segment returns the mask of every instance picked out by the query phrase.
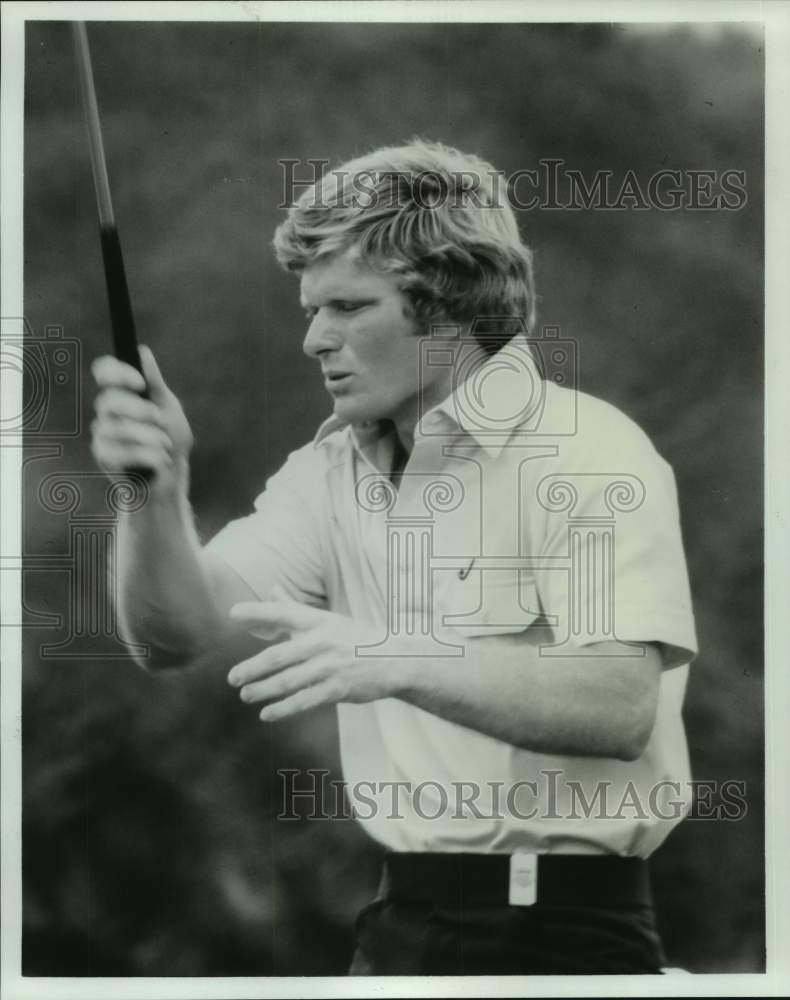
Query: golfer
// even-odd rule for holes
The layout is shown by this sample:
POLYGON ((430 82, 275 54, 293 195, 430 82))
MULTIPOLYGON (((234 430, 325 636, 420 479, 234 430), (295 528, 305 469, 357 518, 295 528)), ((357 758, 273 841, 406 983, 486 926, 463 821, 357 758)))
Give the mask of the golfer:
POLYGON ((665 961, 654 921, 647 860, 687 811, 689 772, 680 705, 696 643, 673 472, 640 429, 617 408, 576 390, 572 345, 537 333, 532 261, 496 170, 485 161, 439 144, 414 141, 345 163, 299 197, 274 235, 276 258, 297 279, 306 321, 303 349, 319 368, 333 413, 271 478, 250 512, 201 545, 188 502, 191 427, 149 349, 142 349, 144 376, 109 356, 93 362, 98 393, 92 443, 96 462, 109 473, 149 469, 150 498, 120 524, 119 608, 128 640, 148 645, 150 670, 211 661, 228 669, 228 681, 266 724, 337 704, 343 773, 358 820, 387 853, 379 893, 357 918, 352 974, 656 973, 665 961))

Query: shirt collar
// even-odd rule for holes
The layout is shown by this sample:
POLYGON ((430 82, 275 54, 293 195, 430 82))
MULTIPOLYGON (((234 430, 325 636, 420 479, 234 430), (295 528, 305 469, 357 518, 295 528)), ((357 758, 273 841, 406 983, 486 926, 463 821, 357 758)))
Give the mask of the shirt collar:
POLYGON ((324 446, 328 438, 337 431, 345 432, 345 436, 349 438, 353 447, 359 452, 363 453, 388 435, 394 429, 389 421, 379 420, 373 420, 355 424, 350 424, 333 414, 320 425, 313 441, 314 449, 324 446))
POLYGON ((350 425, 340 419, 336 415, 332 414, 320 425, 314 437, 313 444, 315 448, 321 446, 331 434, 350 425))
MULTIPOLYGON (((539 401, 540 393, 535 390, 542 377, 533 358, 526 336, 518 334, 476 369, 441 402, 423 415, 417 426, 424 436, 436 436, 440 433, 428 418, 439 413, 462 431, 469 435, 492 457, 496 457, 517 428, 532 415, 539 401)), ((388 421, 372 421, 351 425, 333 414, 321 424, 314 438, 314 447, 319 448, 333 432, 344 429, 350 434, 352 443, 359 449, 375 442, 392 428, 388 421)))

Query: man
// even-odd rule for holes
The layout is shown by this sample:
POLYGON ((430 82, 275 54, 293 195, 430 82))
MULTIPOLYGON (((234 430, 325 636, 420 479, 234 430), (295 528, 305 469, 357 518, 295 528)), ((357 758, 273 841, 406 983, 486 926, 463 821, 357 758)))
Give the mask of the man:
POLYGON ((642 432, 620 411, 573 389, 568 344, 530 339, 536 311, 531 259, 491 165, 438 144, 417 142, 349 162, 301 196, 274 237, 278 260, 298 275, 308 324, 303 350, 320 365, 335 412, 268 482, 251 515, 228 524, 206 547, 196 537, 187 498, 191 435, 186 418, 146 348, 142 357, 150 399, 142 399, 143 376, 109 357, 94 363, 99 392, 93 454, 108 473, 141 466, 152 471, 150 500, 121 525, 121 612, 129 638, 149 644, 151 669, 211 659, 232 666, 227 678, 266 721, 288 718, 321 705, 337 704, 344 775, 361 824, 388 850, 380 894, 359 916, 353 974, 657 973, 664 961, 653 918, 645 860, 684 814, 688 762, 680 713, 687 669, 696 647, 673 475, 642 432), (553 380, 541 380, 533 350, 558 367, 553 380))

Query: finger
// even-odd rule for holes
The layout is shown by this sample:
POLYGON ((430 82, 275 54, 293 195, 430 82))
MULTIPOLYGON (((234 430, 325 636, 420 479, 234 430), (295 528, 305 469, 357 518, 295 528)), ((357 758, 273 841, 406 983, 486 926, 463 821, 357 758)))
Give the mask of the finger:
POLYGON ((250 627, 257 625, 282 625, 294 631, 302 631, 314 628, 326 622, 332 613, 304 605, 295 601, 244 602, 234 605, 229 612, 230 617, 237 621, 248 623, 250 627))
POLYGON ((95 359, 91 365, 91 371, 95 381, 100 388, 108 388, 113 387, 124 388, 137 393, 144 391, 146 387, 145 380, 141 374, 132 366, 108 354, 95 359))
POLYGON ((235 665, 228 674, 228 682, 233 686, 239 687, 269 676, 289 667, 303 662, 317 653, 321 647, 313 635, 281 642, 235 665))
POLYGON ((97 419, 92 422, 91 427, 92 434, 95 440, 117 445, 138 445, 164 448, 168 452, 173 453, 173 444, 171 438, 161 429, 137 422, 123 419, 111 421, 97 419))
POLYGON ((260 625, 256 627, 248 630, 249 634, 255 638, 260 639, 268 643, 279 644, 288 639, 291 634, 291 630, 286 627, 277 625, 268 626, 260 625))
POLYGON ((101 416, 132 419, 155 425, 164 429, 166 425, 166 420, 161 408, 154 403, 141 397, 136 393, 128 390, 112 387, 101 391, 95 399, 94 406, 96 413, 101 416))
POLYGON ((257 703, 280 700, 299 691, 313 686, 327 679, 331 671, 330 662, 328 656, 298 664, 265 679, 244 686, 240 691, 240 699, 246 703, 257 703))
POLYGON ((94 458, 99 466, 107 471, 122 472, 140 469, 147 469, 154 472, 172 466, 172 459, 171 454, 162 448, 138 445, 122 445, 101 439, 92 442, 91 448, 94 458))
POLYGON ((153 353, 149 347, 142 345, 139 350, 142 367, 151 400, 156 403, 163 403, 170 393, 153 353))
POLYGON ((336 703, 342 699, 331 678, 313 686, 302 690, 282 700, 265 707, 258 713, 261 720, 271 722, 278 721, 324 705, 336 703))

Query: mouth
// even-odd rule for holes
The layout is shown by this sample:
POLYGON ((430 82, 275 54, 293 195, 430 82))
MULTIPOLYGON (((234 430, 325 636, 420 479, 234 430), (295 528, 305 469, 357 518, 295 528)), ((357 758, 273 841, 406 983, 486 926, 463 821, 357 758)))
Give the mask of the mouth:
POLYGON ((324 372, 324 379, 326 387, 331 391, 333 389, 339 388, 344 385, 353 377, 351 373, 341 372, 324 372))

